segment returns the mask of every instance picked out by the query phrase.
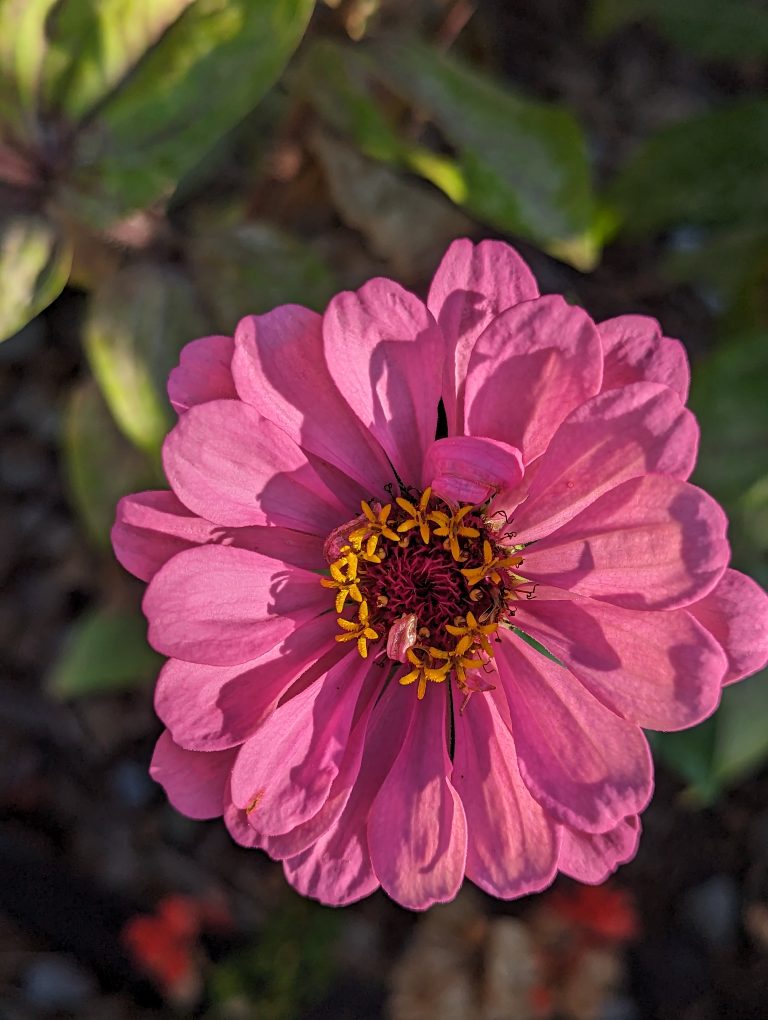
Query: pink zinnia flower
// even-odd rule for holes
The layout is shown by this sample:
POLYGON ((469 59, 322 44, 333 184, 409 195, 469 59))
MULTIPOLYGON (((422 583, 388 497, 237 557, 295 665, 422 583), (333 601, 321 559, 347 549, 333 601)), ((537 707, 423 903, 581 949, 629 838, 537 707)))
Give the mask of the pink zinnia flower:
POLYGON ((558 871, 597 884, 637 850, 639 820, 652 791, 652 760, 641 728, 676 730, 697 724, 716 709, 722 686, 757 670, 768 657, 768 600, 752 580, 728 569, 725 515, 708 495, 686 481, 694 464, 699 430, 687 409, 688 368, 683 348, 647 317, 623 316, 599 325, 557 296, 541 296, 526 264, 504 243, 453 243, 433 280, 426 305, 395 283, 381 278, 334 298, 323 316, 294 305, 242 320, 234 338, 212 336, 187 345, 168 385, 179 419, 163 449, 171 492, 146 492, 121 501, 112 538, 122 565, 149 584, 144 604, 152 645, 170 657, 159 678, 155 706, 167 729, 159 740, 150 770, 177 809, 196 819, 222 815, 235 840, 283 860, 286 877, 299 891, 329 904, 349 904, 381 887, 400 904, 419 909, 454 897, 465 875, 492 895, 509 898, 545 888, 558 871))

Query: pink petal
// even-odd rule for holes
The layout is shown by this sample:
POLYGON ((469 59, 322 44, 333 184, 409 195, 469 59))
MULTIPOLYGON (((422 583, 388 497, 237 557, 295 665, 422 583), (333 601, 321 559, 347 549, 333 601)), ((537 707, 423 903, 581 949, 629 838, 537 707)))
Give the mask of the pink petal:
POLYGON ((638 847, 641 830, 640 819, 636 816, 630 816, 620 822, 615 828, 600 834, 590 834, 563 827, 559 864, 559 870, 580 882, 596 885, 605 881, 621 865, 634 858, 638 847))
POLYGON ((518 541, 529 542, 553 532, 606 492, 627 479, 650 473, 669 475, 681 479, 687 478, 694 466, 699 435, 696 420, 669 388, 654 384, 640 383, 609 391, 592 398, 578 408, 562 423, 542 457, 526 501, 515 513, 514 526, 518 541))
POLYGON ((163 787, 170 802, 176 810, 191 818, 202 820, 221 816, 224 809, 224 796, 236 751, 198 752, 182 749, 174 743, 168 732, 164 731, 157 742, 149 770, 152 778, 163 787))
POLYGON ((727 521, 719 505, 701 490, 685 482, 662 476, 651 475, 626 481, 605 494, 548 537, 524 549, 522 573, 533 580, 628 608, 641 609, 666 609, 683 607, 707 595, 722 575, 730 556, 726 535, 727 521))
POLYGON ((566 669, 555 663, 506 630, 496 652, 497 669, 508 702, 521 776, 532 795, 547 812, 566 825, 588 832, 603 832, 615 827, 626 815, 639 813, 646 805, 652 792, 652 763, 648 745, 640 729, 613 714, 591 695, 566 669))
POLYGON ((604 390, 641 381, 656 382, 670 387, 677 393, 683 403, 687 401, 690 379, 690 373, 686 351, 680 341, 663 337, 659 324, 654 318, 638 315, 624 315, 599 323, 598 328, 605 355, 605 365, 603 383, 604 390))
POLYGON ((144 598, 143 609, 149 619, 149 642, 163 654, 188 661, 214 665, 233 665, 257 658, 286 638, 304 623, 328 609, 328 593, 320 584, 317 575, 250 551, 235 548, 204 546, 179 553, 158 572, 150 583, 144 598))
POLYGON ((348 801, 335 823, 308 849, 284 861, 285 878, 302 894, 313 897, 326 904, 340 906, 356 901, 372 893, 380 885, 371 865, 366 830, 367 820, 371 805, 398 752, 410 722, 410 715, 402 712, 401 689, 398 684, 390 684, 373 710, 366 737, 362 762, 348 801))
POLYGON ((542 889, 551 883, 557 870, 558 842, 556 830, 548 816, 532 797, 523 783, 517 767, 517 756, 512 736, 500 718, 493 699, 478 696, 471 698, 463 712, 455 714, 455 748, 452 782, 462 801, 466 815, 468 834, 466 873, 471 880, 491 895, 509 899, 542 889))
POLYGON ((543 453, 560 423, 574 408, 599 391, 602 375, 602 350, 595 325, 582 309, 568 305, 560 296, 547 296, 512 307, 495 318, 475 343, 469 363, 465 399, 466 433, 500 440, 521 450, 526 464, 543 453))
POLYGON ((274 710, 280 698, 306 669, 336 647, 335 636, 338 629, 333 614, 325 614, 304 624, 256 660, 232 666, 210 666, 170 659, 161 671, 155 691, 155 709, 177 744, 189 749, 204 751, 219 750, 239 745, 248 739, 274 710))
POLYGON ((511 246, 499 241, 485 240, 476 245, 467 239, 458 239, 451 244, 435 274, 430 288, 427 305, 441 329, 447 345, 447 351, 443 387, 443 399, 447 417, 449 433, 457 432, 464 419, 464 387, 470 355, 476 340, 490 322, 503 311, 521 302, 537 298, 539 293, 535 278, 524 261, 511 246))
MULTIPOLYGON (((366 679, 374 670, 377 685, 382 681, 378 668, 352 651, 305 690, 279 706, 240 749, 232 774, 232 796, 234 804, 249 810, 249 823, 261 834, 275 835, 286 833, 312 818, 325 802, 343 759, 353 722, 354 713, 366 679)), ((371 685, 367 685, 369 697, 371 685)))
POLYGON ((317 475, 299 447, 275 425, 259 416, 253 408, 239 401, 216 401, 193 408, 184 415, 166 439, 163 450, 165 472, 175 493, 188 508, 206 519, 225 526, 278 525, 323 536, 344 520, 348 513, 317 475))
POLYGON ((220 399, 227 399, 237 397, 231 369, 234 342, 231 337, 215 335, 193 341, 185 346, 181 352, 179 365, 171 371, 168 381, 168 396, 175 410, 181 415, 194 405, 220 399))
POLYGON ((454 898, 463 880, 467 850, 467 826, 461 800, 450 782, 451 763, 446 745, 446 727, 447 693, 442 689, 428 691, 425 699, 419 703, 411 689, 401 688, 401 712, 411 720, 396 758, 373 803, 368 824, 368 835, 372 864, 384 890, 398 903, 411 909, 424 909, 436 902, 445 902, 454 898))
POLYGON ((548 601, 541 589, 533 600, 519 602, 515 622, 561 660, 597 699, 627 720, 645 728, 660 730, 679 730, 700 722, 714 711, 719 703, 722 679, 727 662, 716 641, 683 610, 655 612, 628 610, 588 599, 548 601))
POLYGON ((435 437, 444 355, 443 339, 430 314, 416 297, 388 279, 373 279, 356 292, 343 292, 331 300, 323 320, 323 333, 327 364, 335 382, 358 418, 377 440, 406 484, 416 484, 421 475, 423 453, 435 437))
POLYGON ((300 306, 286 304, 262 316, 251 316, 241 321, 236 331, 236 347, 233 362, 233 372, 240 397, 255 408, 261 415, 277 425, 306 451, 316 454, 358 481, 368 493, 377 492, 393 479, 392 471, 380 447, 365 430, 342 396, 326 364, 323 343, 321 315, 300 306))
POLYGON ((126 570, 147 582, 168 560, 179 552, 202 544, 234 545, 279 558, 290 564, 310 569, 321 569, 325 564, 322 538, 285 528, 269 527, 225 528, 200 518, 187 509, 171 491, 149 491, 124 497, 118 504, 111 536, 116 557, 126 570))
MULTIPOLYGON (((273 858, 282 859, 296 856, 312 846, 336 824, 350 799, 359 776, 371 715, 375 705, 375 697, 366 697, 364 692, 360 699, 354 725, 348 739, 338 771, 329 789, 327 798, 315 815, 283 834, 263 837, 261 845, 273 858)), ((380 678, 369 675, 368 686, 375 690, 382 685, 380 678)))
POLYGON ((436 495, 453 502, 482 503, 492 494, 507 491, 520 483, 524 472, 520 451, 496 440, 467 436, 449 436, 435 441, 428 449, 425 456, 422 483, 424 487, 431 486, 436 495))
POLYGON ((768 659, 768 596, 753 579, 737 571, 728 569, 714 589, 701 600, 688 607, 688 612, 710 631, 723 648, 728 660, 728 669, 723 683, 730 684, 754 673, 765 666, 768 659))

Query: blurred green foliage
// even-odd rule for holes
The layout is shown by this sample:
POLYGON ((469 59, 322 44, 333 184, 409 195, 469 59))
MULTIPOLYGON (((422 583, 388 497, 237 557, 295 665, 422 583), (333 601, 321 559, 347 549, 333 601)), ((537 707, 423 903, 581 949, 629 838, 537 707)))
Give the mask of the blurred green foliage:
MULTIPOLYGON (((459 45, 373 31, 359 43, 314 29, 285 75, 315 7, 313 0, 0 0, 0 339, 13 335, 55 299, 70 279, 88 293, 82 338, 93 378, 75 391, 68 406, 63 444, 71 497, 95 546, 105 551, 115 501, 128 490, 162 485, 158 451, 173 419, 165 395, 166 377, 185 341, 210 332, 231 333, 239 317, 291 300, 321 309, 338 284, 326 260, 322 226, 299 237, 303 222, 318 216, 310 172, 307 193, 294 189, 304 217, 289 209, 270 219, 269 197, 254 199, 267 176, 298 175, 302 159, 314 158, 342 221, 362 233, 375 257, 386 258, 414 283, 440 243, 472 222, 529 243, 586 273, 595 268, 609 239, 655 245, 664 278, 694 288, 719 313, 715 348, 695 365, 692 404, 702 424, 701 457, 696 479, 724 503, 731 517, 735 565, 766 583, 768 574, 768 100, 751 90, 718 104, 702 98, 702 112, 651 132, 596 192, 590 141, 571 109, 514 88, 459 45), (296 153, 297 123, 307 141, 296 153)), ((604 40, 639 22, 697 60, 744 63, 768 58, 768 10, 756 0, 592 0, 590 21, 595 37, 604 40)), ((768 687, 765 676, 726 690, 719 715, 694 731, 655 738, 655 750, 683 774, 700 800, 709 800, 768 756, 768 687)), ((69 697, 143 681, 157 662, 147 651, 137 607, 114 609, 111 602, 80 621, 52 676, 52 690, 69 697)), ((296 1006, 280 976, 261 974, 255 991, 238 970, 219 974, 221 996, 238 989, 260 1002, 260 1016, 280 1017, 296 1006)), ((294 981, 302 980, 287 933, 277 933, 294 981)), ((357 39, 376 20, 369 10, 347 34, 357 39)))
POLYGON ((266 924, 257 943, 233 954, 214 969, 209 984, 209 993, 214 1005, 209 1013, 211 1020, 236 1016, 257 1017, 261 1020, 295 1020, 320 1000, 329 986, 338 966, 334 958, 334 949, 340 930, 341 919, 339 913, 291 896, 279 911, 272 914, 266 924))

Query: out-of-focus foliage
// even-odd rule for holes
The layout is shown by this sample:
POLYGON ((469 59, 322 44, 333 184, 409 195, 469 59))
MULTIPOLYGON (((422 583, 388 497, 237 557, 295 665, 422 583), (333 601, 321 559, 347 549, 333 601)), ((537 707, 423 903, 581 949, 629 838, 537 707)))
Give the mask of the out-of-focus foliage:
POLYGON ((768 212, 768 100, 757 98, 736 100, 692 120, 671 125, 647 141, 620 174, 610 191, 623 213, 625 227, 634 234, 649 233, 681 224, 728 227, 763 222, 768 212))
POLYGON ((674 43, 706 59, 721 60, 757 60, 768 56, 768 11, 761 0, 595 0, 591 11, 593 28, 598 35, 606 34, 628 23, 646 20, 655 26, 674 43))
POLYGON ((49 678, 49 690, 62 699, 135 687, 154 678, 163 660, 147 645, 145 625, 139 613, 107 609, 98 609, 81 617, 70 633, 69 639, 49 678))
POLYGON ((0 220, 0 279, 2 283, 0 290, 0 337, 12 335, 58 296, 67 282, 70 270, 71 252, 52 226, 40 217, 14 215, 0 220))
POLYGON ((116 503, 123 495, 146 488, 162 487, 162 477, 150 464, 147 458, 126 439, 118 429, 95 383, 87 380, 72 392, 66 412, 64 426, 64 459, 70 495, 93 543, 106 549, 109 545, 109 532, 114 519, 116 503))
POLYGON ((84 227, 111 228, 120 218, 171 197, 182 176, 193 168, 220 137, 245 116, 272 85, 301 38, 314 5, 313 0, 105 0, 0 0, 0 180, 22 190, 24 205, 45 206, 50 222, 47 231, 35 221, 3 231, 3 249, 19 254, 22 263, 12 297, 5 286, 0 301, 0 339, 12 334, 57 296, 66 281, 68 240, 81 234, 84 227))
MULTIPOLYGON (((264 223, 230 222, 232 217, 204 222, 205 229, 191 231, 186 246, 194 284, 212 315, 214 329, 231 334, 243 313, 260 314, 280 304, 297 303, 322 311, 335 290, 333 277, 324 263, 306 244, 264 223)), ((198 219, 193 227, 201 223, 198 219)))
POLYGON ((368 156, 398 165, 423 176, 471 214, 495 228, 534 240, 549 252, 585 270, 593 267, 597 260, 606 224, 592 194, 585 139, 575 119, 563 108, 522 97, 456 59, 415 41, 391 40, 361 51, 323 40, 310 48, 294 77, 294 85, 333 127, 351 136, 368 156), (428 146, 417 137, 429 121, 452 148, 452 156, 428 146))
POLYGON ((186 278, 171 268, 145 263, 129 266, 110 277, 94 293, 84 327, 84 343, 92 369, 117 424, 137 446, 154 454, 173 423, 173 414, 165 391, 170 370, 176 364, 180 350, 188 341, 206 333, 205 321, 199 309, 194 289, 186 278))
POLYGON ((265 927, 259 942, 233 955, 215 969, 211 978, 209 991, 213 1004, 211 1019, 238 1016, 253 1016, 263 1020, 290 1020, 303 1015, 307 1007, 321 998, 332 978, 337 967, 333 954, 338 935, 340 918, 337 912, 291 898, 283 910, 273 915, 265 927))

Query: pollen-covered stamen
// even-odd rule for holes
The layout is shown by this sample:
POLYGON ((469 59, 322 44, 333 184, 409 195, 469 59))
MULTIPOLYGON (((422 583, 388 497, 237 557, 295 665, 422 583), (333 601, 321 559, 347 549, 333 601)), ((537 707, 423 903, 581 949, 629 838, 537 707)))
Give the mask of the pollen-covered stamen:
POLYGON ((521 565, 524 560, 519 556, 513 556, 495 555, 490 542, 486 539, 483 543, 483 562, 475 568, 465 568, 460 571, 467 579, 469 585, 473 587, 482 581, 487 579, 496 585, 503 585, 503 580, 500 571, 521 565))
POLYGON ((455 512, 432 511, 428 518, 439 525, 434 532, 437 537, 445 537, 445 543, 450 550, 454 560, 458 561, 462 560, 462 555, 459 538, 476 538, 480 536, 480 532, 478 528, 462 523, 467 516, 478 509, 472 505, 468 505, 455 512))
POLYGON ((374 500, 361 503, 363 514, 333 532, 325 546, 340 554, 329 564, 330 576, 321 583, 335 590, 340 642, 356 642, 360 656, 368 657, 368 643, 386 638, 375 659, 408 664, 401 684, 415 684, 421 700, 430 684, 453 678, 460 692, 466 694, 492 689, 482 678, 494 656, 493 638, 500 624, 508 624, 514 616, 514 599, 527 583, 515 570, 522 562, 519 548, 504 546, 487 516, 488 503, 456 505, 434 495, 429 488, 418 495, 404 488, 385 506, 374 500))
POLYGON ((445 681, 450 669, 450 662, 436 663, 432 660, 432 648, 427 652, 422 649, 416 650, 408 649, 407 656, 409 662, 414 668, 408 673, 399 679, 399 683, 404 686, 417 682, 417 697, 419 701, 424 698, 428 681, 439 683, 445 681))
POLYGON ((379 540, 382 535, 392 541, 399 541, 399 535, 390 527, 388 523, 392 508, 391 504, 387 504, 376 510, 366 501, 362 501, 361 506, 365 519, 359 526, 350 532, 350 540, 359 542, 367 557, 371 557, 375 554, 379 540))
POLYGON ((341 617, 336 621, 345 633, 335 635, 337 642, 357 641, 358 651, 362 658, 367 658, 368 653, 367 642, 377 640, 381 635, 369 624, 369 610, 367 602, 363 600, 359 606, 357 623, 341 617))
POLYGON ((421 538, 425 545, 429 543, 430 537, 429 521, 431 516, 427 509, 431 496, 431 488, 427 487, 424 491, 417 507, 412 502, 402 497, 395 499, 398 506, 407 514, 407 518, 398 526, 397 531, 402 533, 418 527, 421 538))
POLYGON ((321 583, 324 587, 337 589, 335 608, 337 613, 342 613, 347 597, 351 597, 356 602, 361 603, 363 599, 358 583, 358 571, 359 555, 347 545, 341 550, 342 554, 337 560, 328 566, 332 578, 322 578, 321 583))
POLYGON ((480 624, 472 611, 468 611, 464 625, 445 625, 448 633, 460 639, 457 645, 457 653, 462 654, 468 650, 476 642, 489 657, 494 655, 488 636, 496 632, 498 628, 498 623, 480 624))
POLYGON ((454 671, 459 687, 463 689, 467 687, 467 671, 481 669, 485 664, 486 660, 472 656, 470 652, 475 649, 469 648, 460 653, 457 646, 451 651, 446 651, 432 647, 428 650, 435 659, 447 661, 447 668, 454 671))

